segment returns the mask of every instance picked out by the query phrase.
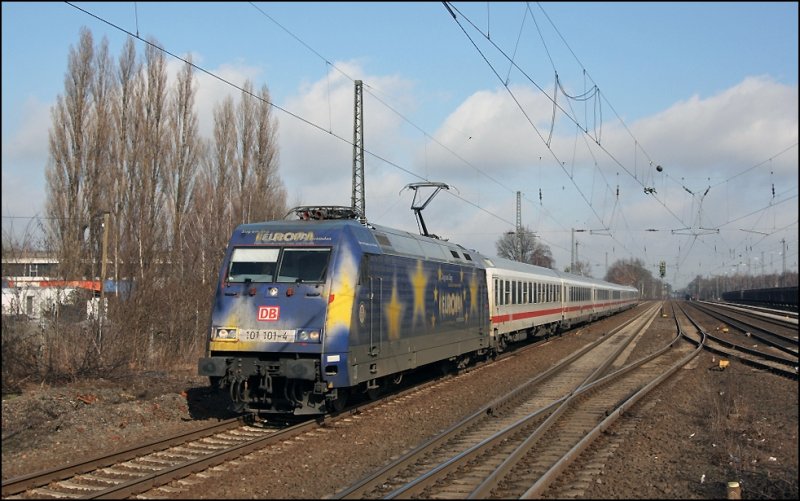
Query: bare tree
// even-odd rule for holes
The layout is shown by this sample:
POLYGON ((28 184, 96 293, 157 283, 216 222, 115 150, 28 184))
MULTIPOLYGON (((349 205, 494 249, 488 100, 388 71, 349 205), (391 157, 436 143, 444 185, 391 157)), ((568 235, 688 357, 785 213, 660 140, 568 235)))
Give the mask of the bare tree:
POLYGON ((576 261, 573 266, 567 266, 563 269, 566 272, 587 277, 592 277, 592 264, 588 261, 576 261))
POLYGON ((114 107, 115 151, 115 160, 111 168, 112 177, 110 209, 112 213, 111 221, 112 225, 111 232, 114 264, 113 273, 115 281, 119 281, 122 275, 129 279, 133 270, 129 267, 134 254, 129 248, 133 227, 132 223, 138 215, 131 206, 131 202, 134 198, 133 186, 139 163, 140 154, 138 145, 142 143, 139 113, 141 98, 141 82, 140 67, 137 62, 133 38, 128 38, 120 56, 116 76, 118 92, 114 107), (127 263, 124 273, 121 267, 121 262, 127 263))
POLYGON ((236 122, 233 99, 229 96, 214 108, 214 136, 199 181, 199 186, 193 201, 193 210, 197 212, 198 219, 209 223, 204 227, 205 235, 202 244, 207 251, 205 255, 215 269, 218 265, 229 236, 236 224, 233 219, 232 198, 234 191, 234 177, 233 170, 237 164, 237 143, 236 122))
MULTIPOLYGON (((127 40, 114 67, 105 40, 95 48, 90 31, 83 29, 78 47, 71 50, 64 92, 53 108, 48 171, 48 212, 53 242, 57 242, 66 277, 97 276, 103 232, 101 215, 108 210, 111 215, 108 231, 115 284, 136 284, 109 303, 107 330, 103 329, 102 353, 92 353, 98 361, 118 363, 123 355, 128 363, 151 366, 181 357, 198 345, 202 319, 208 314, 223 252, 233 229, 240 223, 279 217, 285 213, 286 194, 277 169, 277 122, 273 119, 266 85, 257 97, 248 81, 237 109, 229 96, 215 107, 213 137, 209 140, 199 137, 192 64, 184 66, 173 86, 168 86, 165 55, 152 41, 139 59, 132 37, 127 40), (189 291, 176 303, 173 295, 176 290, 189 291)), ((73 323, 69 336, 84 336, 83 324, 73 323)))
POLYGON ((505 258, 548 268, 553 268, 553 259, 549 247, 536 240, 532 231, 524 227, 520 233, 514 232, 510 232, 503 235, 495 244, 498 256, 505 258))
POLYGON ((604 279, 609 282, 625 285, 630 285, 638 288, 644 297, 659 297, 652 291, 660 291, 663 285, 661 281, 654 278, 652 274, 640 259, 635 258, 618 260, 610 266, 604 279))
POLYGON ((146 93, 144 101, 144 145, 143 161, 138 178, 137 195, 142 216, 138 222, 137 232, 139 251, 138 255, 140 279, 144 279, 149 267, 155 264, 157 258, 161 258, 159 245, 163 242, 164 226, 161 217, 163 209, 162 171, 166 146, 166 113, 167 85, 166 63, 164 53, 155 47, 154 41, 145 49, 145 63, 146 93))
POLYGON ((74 277, 85 275, 87 271, 82 262, 84 250, 84 234, 88 219, 87 199, 86 195, 87 157, 90 151, 87 121, 90 114, 92 85, 94 74, 94 48, 91 32, 85 28, 81 30, 79 47, 70 49, 64 96, 59 95, 52 111, 52 127, 49 134, 49 159, 46 171, 47 187, 47 212, 50 219, 50 226, 60 259, 62 275, 74 277))
POLYGON ((176 266, 178 274, 182 277, 184 273, 184 234, 186 218, 189 210, 189 203, 201 153, 198 131, 198 121, 194 108, 195 90, 193 84, 194 73, 191 64, 185 64, 178 76, 175 91, 170 105, 168 122, 169 140, 167 146, 167 159, 164 170, 165 190, 171 223, 170 227, 172 247, 171 252, 171 262, 176 266))
POLYGON ((286 205, 287 195, 286 190, 278 173, 278 164, 279 154, 277 142, 277 120, 273 117, 270 93, 265 84, 261 89, 256 107, 256 141, 253 166, 254 174, 254 190, 256 194, 253 198, 250 221, 260 221, 276 219, 286 214, 287 209, 286 205))
MULTIPOLYGON (((113 125, 113 99, 115 92, 112 63, 108 50, 108 41, 104 38, 96 53, 94 77, 92 84, 92 109, 88 140, 89 151, 87 157, 86 192, 91 254, 94 258, 93 263, 98 259, 102 259, 101 245, 104 231, 102 214, 109 210, 111 188, 113 176, 112 167, 115 163, 113 125)), ((92 278, 100 275, 99 267, 93 269, 92 278)))
POLYGON ((253 96, 253 84, 248 79, 244 85, 237 111, 237 130, 238 140, 237 144, 238 150, 237 156, 238 168, 233 170, 235 183, 234 182, 235 191, 233 195, 232 205, 234 213, 233 220, 238 224, 251 221, 250 216, 254 193, 258 193, 254 184, 254 171, 253 166, 256 152, 255 145, 257 125, 255 119, 256 100, 253 96))

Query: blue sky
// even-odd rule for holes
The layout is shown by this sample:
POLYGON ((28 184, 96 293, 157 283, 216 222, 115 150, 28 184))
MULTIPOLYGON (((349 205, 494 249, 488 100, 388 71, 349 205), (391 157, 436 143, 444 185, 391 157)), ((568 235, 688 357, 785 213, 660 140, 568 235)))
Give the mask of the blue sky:
MULTIPOLYGON (((578 233, 578 259, 591 262, 594 276, 603 277, 606 264, 621 258, 641 258, 656 275, 658 261, 667 261, 667 281, 680 288, 695 276, 781 270, 785 240, 787 269, 797 270, 798 197, 798 7, 796 2, 582 3, 452 2, 455 20, 441 2, 199 3, 124 2, 28 3, 2 2, 2 232, 23 230, 30 217, 44 215, 49 110, 62 90, 69 48, 78 44, 80 27, 90 28, 96 42, 107 37, 111 55, 117 57, 127 35, 118 28, 156 39, 167 51, 184 56, 190 52, 197 66, 240 85, 247 78, 270 89, 274 104, 318 126, 314 128, 277 109, 282 176, 292 204, 350 204, 352 145, 337 138, 352 139, 353 78, 365 83, 366 206, 370 222, 417 231, 406 184, 426 180, 449 183, 453 189, 436 197, 424 214, 430 231, 491 255, 497 238, 514 229, 517 191, 523 192, 522 222, 550 246, 560 270, 570 263, 572 228, 596 231, 578 233), (565 93, 576 96, 598 85, 600 98, 572 102, 559 93, 555 123, 552 98, 556 71, 565 93)), ((197 78, 197 108, 204 134, 211 130, 211 109, 227 94, 240 93, 202 73, 197 78)), ((173 73, 181 62, 168 57, 173 73)))

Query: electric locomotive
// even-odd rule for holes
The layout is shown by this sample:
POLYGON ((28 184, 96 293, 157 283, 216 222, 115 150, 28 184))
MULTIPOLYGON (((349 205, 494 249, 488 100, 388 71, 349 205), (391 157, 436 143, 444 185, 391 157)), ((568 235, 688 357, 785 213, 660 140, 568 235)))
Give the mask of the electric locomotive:
POLYGON ((485 265, 477 254, 452 243, 379 226, 363 224, 350 207, 301 207, 292 209, 299 219, 243 224, 234 230, 222 262, 213 306, 206 353, 198 362, 198 374, 209 377, 213 384, 228 391, 236 409, 268 414, 313 415, 341 409, 351 393, 362 392, 373 396, 386 386, 399 382, 405 372, 440 361, 460 366, 492 353, 485 265))

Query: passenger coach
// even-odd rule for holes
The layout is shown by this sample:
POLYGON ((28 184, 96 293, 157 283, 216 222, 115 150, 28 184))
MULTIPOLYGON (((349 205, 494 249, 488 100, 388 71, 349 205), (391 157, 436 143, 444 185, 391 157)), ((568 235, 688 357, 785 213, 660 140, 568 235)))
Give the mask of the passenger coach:
POLYGON ((533 336, 549 336, 559 331, 567 330, 574 325, 592 321, 634 306, 638 301, 639 294, 636 288, 612 283, 500 258, 484 258, 490 297, 490 312, 493 335, 498 351, 502 351, 509 343, 521 341, 533 336))

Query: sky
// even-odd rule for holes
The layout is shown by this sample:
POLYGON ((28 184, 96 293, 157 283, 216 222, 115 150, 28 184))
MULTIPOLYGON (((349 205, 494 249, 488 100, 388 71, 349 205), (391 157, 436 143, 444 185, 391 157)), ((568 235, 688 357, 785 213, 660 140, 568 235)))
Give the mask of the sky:
POLYGON ((268 87, 278 127, 280 173, 291 205, 351 205, 355 79, 363 82, 364 175, 366 215, 369 223, 419 232, 411 202, 426 200, 433 190, 405 188, 412 182, 447 183, 421 213, 430 232, 490 256, 496 254, 496 241, 516 229, 518 201, 521 224, 551 249, 557 270, 568 267, 574 253, 599 279, 618 259, 640 259, 656 277, 660 261, 667 263, 666 281, 678 290, 697 277, 798 271, 798 4, 794 2, 545 2, 541 3, 489 2, 82 2, 66 3, 2 2, 2 234, 22 235, 45 216, 50 110, 63 92, 68 56, 84 27, 117 58, 126 39, 133 35, 140 58, 149 39, 166 49, 170 75, 175 76, 189 54, 196 65, 196 104, 201 136, 211 137, 213 109, 229 94, 238 100, 245 81, 268 87))

